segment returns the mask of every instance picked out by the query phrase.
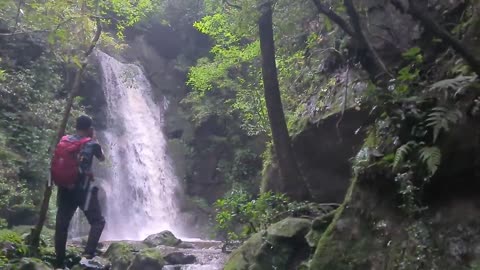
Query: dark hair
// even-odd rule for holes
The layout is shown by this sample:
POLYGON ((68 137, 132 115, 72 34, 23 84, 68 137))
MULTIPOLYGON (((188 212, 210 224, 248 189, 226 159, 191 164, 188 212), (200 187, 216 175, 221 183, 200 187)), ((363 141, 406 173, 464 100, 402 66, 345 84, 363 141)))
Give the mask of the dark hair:
POLYGON ((85 115, 82 115, 76 119, 76 129, 78 130, 85 131, 91 128, 92 126, 92 122, 93 122, 91 118, 85 115))

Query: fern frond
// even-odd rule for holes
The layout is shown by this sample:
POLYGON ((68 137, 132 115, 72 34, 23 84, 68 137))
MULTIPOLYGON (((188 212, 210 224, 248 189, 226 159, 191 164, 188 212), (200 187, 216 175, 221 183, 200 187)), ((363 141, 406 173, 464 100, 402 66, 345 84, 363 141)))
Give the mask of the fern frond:
POLYGON ((426 165, 430 175, 434 175, 440 165, 442 156, 441 151, 438 147, 433 146, 431 147, 424 147, 419 150, 420 160, 426 165))
POLYGON ((460 120, 462 116, 461 112, 457 109, 450 110, 445 107, 434 107, 428 115, 426 121, 426 126, 433 128, 434 135, 433 142, 436 142, 441 131, 443 130, 447 132, 450 130, 450 124, 457 124, 460 120))
POLYGON ((451 89, 457 91, 465 87, 474 82, 477 78, 477 76, 466 76, 460 75, 456 77, 451 79, 442 80, 435 83, 430 86, 429 89, 434 90, 447 90, 451 89))
POLYGON ((409 142, 399 147, 396 151, 393 164, 393 168, 396 169, 397 169, 400 164, 404 162, 407 156, 413 149, 416 145, 417 144, 413 141, 409 141, 409 142))

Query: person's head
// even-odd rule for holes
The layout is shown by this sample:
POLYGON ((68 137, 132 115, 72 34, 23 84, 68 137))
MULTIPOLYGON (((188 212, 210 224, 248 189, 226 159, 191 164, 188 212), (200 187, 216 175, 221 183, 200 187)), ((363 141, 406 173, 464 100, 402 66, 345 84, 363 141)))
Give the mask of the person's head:
POLYGON ((85 115, 82 115, 76 119, 76 130, 79 135, 86 136, 91 136, 93 131, 92 122, 93 122, 91 118, 85 115))

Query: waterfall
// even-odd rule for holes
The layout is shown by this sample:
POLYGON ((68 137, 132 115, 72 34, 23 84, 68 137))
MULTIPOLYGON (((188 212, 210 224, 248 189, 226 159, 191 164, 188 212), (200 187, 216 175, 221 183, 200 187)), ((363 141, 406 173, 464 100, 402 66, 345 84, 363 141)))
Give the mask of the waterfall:
POLYGON ((168 230, 178 234, 176 222, 178 210, 176 199, 177 195, 181 194, 179 183, 166 151, 166 139, 162 129, 164 106, 154 102, 151 86, 140 67, 133 64, 125 64, 102 52, 96 51, 101 68, 103 80, 103 89, 106 100, 107 128, 99 132, 98 137, 106 152, 107 162, 101 169, 101 179, 97 182, 105 194, 104 213, 107 223, 102 239, 107 240, 117 240, 121 239, 140 240, 153 233, 168 230))

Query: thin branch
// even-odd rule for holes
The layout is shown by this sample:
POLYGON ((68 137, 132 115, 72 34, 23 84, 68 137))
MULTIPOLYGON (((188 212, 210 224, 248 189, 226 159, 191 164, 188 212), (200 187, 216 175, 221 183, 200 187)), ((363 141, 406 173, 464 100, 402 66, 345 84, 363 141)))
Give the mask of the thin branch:
POLYGON ((24 1, 23 0, 19 0, 17 11, 15 22, 15 27, 14 25, 13 33, 15 33, 19 24, 20 20, 20 15, 22 10, 21 9, 24 3, 24 1))
POLYGON ((338 25, 344 32, 353 37, 355 37, 356 36, 354 31, 350 25, 340 16, 336 13, 329 7, 328 7, 323 4, 322 4, 320 0, 312 0, 315 5, 316 6, 318 11, 326 16, 332 21, 338 25))
POLYGON ((396 0, 392 0, 392 4, 397 7, 401 11, 409 13, 413 17, 422 23, 422 24, 428 31, 432 32, 439 37, 450 46, 459 54, 463 57, 463 58, 472 68, 476 74, 480 76, 480 59, 477 58, 474 53, 465 47, 459 40, 454 37, 444 28, 438 24, 428 12, 422 8, 413 0, 409 0, 409 4, 408 7, 404 7, 400 1, 396 0))
POLYGON ((232 7, 238 10, 240 10, 243 8, 239 5, 231 3, 229 0, 223 0, 223 3, 227 5, 228 6, 232 7))
POLYGON ((37 33, 45 33, 52 32, 49 30, 36 30, 34 31, 18 32, 4 33, 0 33, 0 37, 3 36, 7 36, 5 37, 12 36, 21 35, 25 35, 37 33))
POLYGON ((336 125, 337 136, 339 137, 339 143, 342 143, 343 139, 341 135, 340 128, 340 124, 342 121, 344 117, 345 112, 347 108, 348 96, 348 92, 350 71, 350 66, 348 60, 347 62, 347 66, 345 82, 344 93, 342 111, 340 117, 337 122, 336 125))
POLYGON ((101 20, 100 18, 96 18, 96 27, 97 27, 95 35, 91 42, 90 46, 85 53, 84 56, 87 57, 91 54, 96 45, 100 38, 102 31, 101 20))
POLYGON ((352 1, 353 0, 344 0, 344 4, 346 8, 350 18, 351 22, 359 40, 365 47, 370 53, 375 63, 384 73, 389 75, 393 77, 387 68, 385 64, 375 49, 369 41, 362 29, 361 25, 361 21, 357 11, 352 1))

